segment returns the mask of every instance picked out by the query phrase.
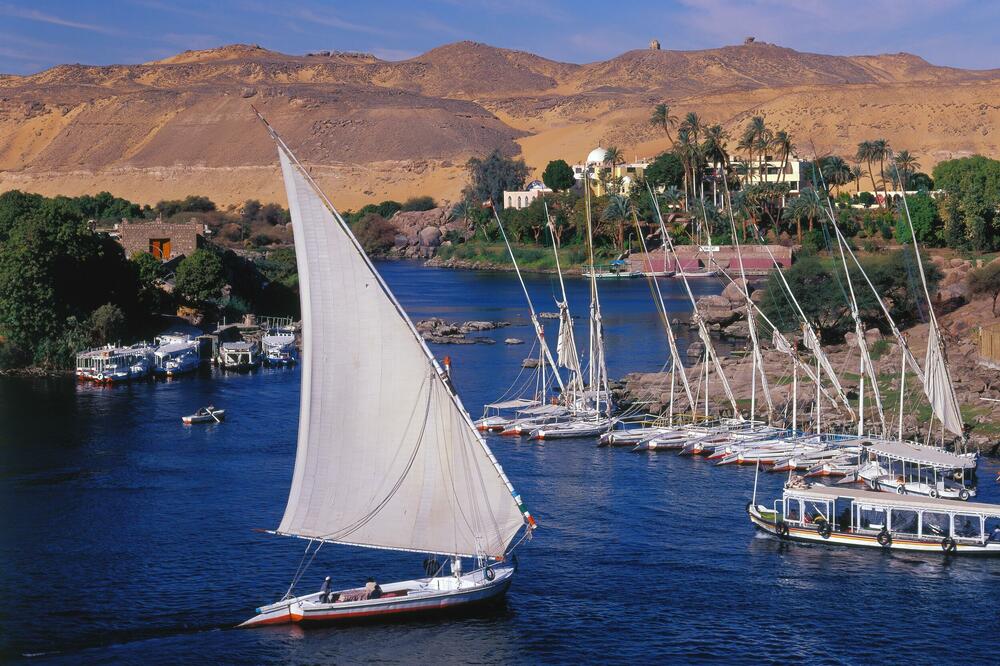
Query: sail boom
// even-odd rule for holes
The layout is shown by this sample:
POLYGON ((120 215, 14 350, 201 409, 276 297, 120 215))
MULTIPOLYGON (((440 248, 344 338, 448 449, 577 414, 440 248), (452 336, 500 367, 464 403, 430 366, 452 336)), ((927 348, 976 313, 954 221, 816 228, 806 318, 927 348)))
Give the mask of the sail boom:
MULTIPOLYGON (((266 533, 278 536, 296 538, 310 541, 380 550, 445 556, 450 557, 458 557, 475 558, 483 556, 483 553, 473 553, 427 550, 370 544, 324 538, 300 534, 283 532, 276 530, 263 530, 266 533)), ((502 558, 509 550, 509 545, 502 554, 486 554, 487 557, 502 558)))

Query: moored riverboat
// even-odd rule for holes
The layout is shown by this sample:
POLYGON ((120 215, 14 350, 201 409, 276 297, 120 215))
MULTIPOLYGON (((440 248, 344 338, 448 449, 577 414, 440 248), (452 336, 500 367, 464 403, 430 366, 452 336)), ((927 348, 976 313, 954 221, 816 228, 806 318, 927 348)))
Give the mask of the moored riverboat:
POLYGON ((917 496, 903 496, 858 489, 807 484, 797 479, 785 487, 781 499, 774 500, 770 507, 751 502, 747 508, 750 520, 759 530, 785 540, 955 555, 1000 556, 1000 505, 956 501, 917 496))

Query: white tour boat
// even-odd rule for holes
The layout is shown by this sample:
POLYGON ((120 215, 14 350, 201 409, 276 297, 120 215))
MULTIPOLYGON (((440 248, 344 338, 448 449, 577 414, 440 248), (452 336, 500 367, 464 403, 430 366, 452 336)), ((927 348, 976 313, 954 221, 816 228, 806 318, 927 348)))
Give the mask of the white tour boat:
POLYGON ((858 479, 874 490, 889 492, 966 500, 976 495, 976 470, 978 462, 976 453, 955 454, 936 447, 901 441, 875 441, 864 441, 861 454, 861 465, 857 473, 858 479))
POLYGON ((454 609, 499 598, 509 589, 516 567, 510 551, 534 530, 534 522, 463 406, 448 378, 340 215, 277 134, 268 126, 278 152, 293 223, 302 312, 303 368, 297 451, 291 487, 283 518, 274 533, 307 539, 306 554, 287 591, 277 602, 263 606, 241 626, 358 620, 454 609), (372 582, 363 589, 332 590, 328 580, 320 590, 298 595, 294 590, 320 547, 328 542, 425 555, 425 577, 380 586, 372 582), (475 563, 470 572, 463 572, 463 557, 475 563), (437 568, 434 555, 443 555, 446 563, 437 568))
POLYGON ((774 501, 771 507, 750 502, 747 509, 751 522, 762 531, 780 538, 794 541, 870 547, 888 550, 900 550, 961 555, 1000 556, 1000 505, 953 501, 919 496, 901 496, 856 489, 794 482, 785 487, 782 498, 774 501))

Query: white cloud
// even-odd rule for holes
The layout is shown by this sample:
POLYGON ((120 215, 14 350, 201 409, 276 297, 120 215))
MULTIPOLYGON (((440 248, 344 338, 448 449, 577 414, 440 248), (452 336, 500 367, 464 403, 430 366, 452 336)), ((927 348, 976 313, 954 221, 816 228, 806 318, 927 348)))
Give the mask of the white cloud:
POLYGON ((117 34, 114 30, 106 27, 65 19, 54 15, 48 14, 32 9, 27 9, 5 4, 0 4, 0 14, 18 18, 60 26, 106 34, 117 34))

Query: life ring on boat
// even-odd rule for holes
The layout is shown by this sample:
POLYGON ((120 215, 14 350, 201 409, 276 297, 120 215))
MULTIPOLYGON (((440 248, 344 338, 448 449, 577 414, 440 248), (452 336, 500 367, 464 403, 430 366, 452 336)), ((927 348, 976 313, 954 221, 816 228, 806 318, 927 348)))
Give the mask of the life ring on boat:
POLYGON ((829 521, 822 521, 819 525, 817 529, 819 534, 823 539, 827 539, 831 536, 832 532, 832 526, 829 521))
POLYGON ((891 535, 884 527, 883 530, 879 533, 877 537, 877 541, 881 547, 887 547, 891 545, 892 539, 891 535))
POLYGON ((901 495, 905 495, 906 491, 905 486, 901 484, 901 485, 897 486, 896 491, 897 494, 901 495))
POLYGON ((941 543, 942 550, 947 554, 954 554, 957 550, 957 544, 953 538, 949 537, 945 537, 941 543))
POLYGON ((964 488, 960 490, 959 495, 959 499, 963 501, 967 501, 970 497, 970 492, 966 489, 964 488))
POLYGON ((939 497, 939 494, 936 488, 931 488, 928 493, 931 498, 935 498, 935 499, 939 497))
POLYGON ((782 522, 777 525, 776 531, 779 537, 783 539, 788 537, 789 533, 789 529, 787 523, 782 522))
POLYGON ((872 489, 875 491, 881 491, 881 485, 878 479, 873 479, 871 483, 872 485, 872 489))
POLYGON ((484 570, 484 575, 487 581, 492 581, 495 579, 495 573, 492 568, 487 566, 484 570))

